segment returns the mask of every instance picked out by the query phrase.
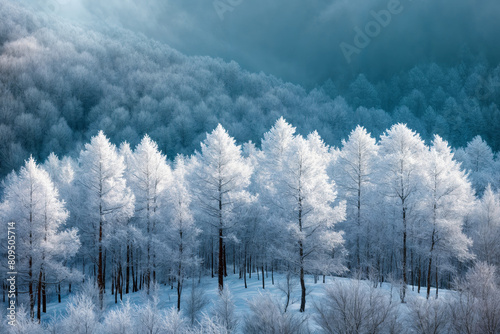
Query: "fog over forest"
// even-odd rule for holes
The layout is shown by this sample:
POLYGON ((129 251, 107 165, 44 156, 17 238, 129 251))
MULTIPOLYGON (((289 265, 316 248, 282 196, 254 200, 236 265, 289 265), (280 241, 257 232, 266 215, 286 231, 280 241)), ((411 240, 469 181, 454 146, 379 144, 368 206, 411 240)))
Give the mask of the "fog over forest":
POLYGON ((271 2, 263 0, 203 1, 195 0, 173 1, 152 0, 145 2, 112 0, 104 2, 95 0, 53 0, 33 1, 25 0, 26 3, 35 4, 38 11, 56 12, 73 20, 83 20, 98 25, 119 26, 136 31, 163 42, 188 55, 208 55, 238 62, 242 67, 253 72, 263 71, 288 81, 301 84, 311 88, 331 78, 345 76, 347 80, 353 80, 358 73, 366 73, 371 81, 388 80, 400 71, 407 71, 419 64, 433 62, 449 66, 457 65, 461 62, 457 57, 462 47, 467 46, 473 54, 481 54, 492 64, 497 64, 500 59, 500 48, 497 42, 497 34, 500 29, 500 23, 497 19, 500 5, 496 0, 399 0, 402 11, 393 17, 390 23, 362 53, 350 65, 346 63, 339 46, 341 42, 352 43, 355 36, 354 27, 363 27, 373 19, 371 11, 377 12, 388 8, 391 0, 338 0, 322 1, 276 0, 271 2), (217 3, 230 4, 219 9, 222 19, 215 8, 217 3))
POLYGON ((431 62, 416 63, 413 67, 376 81, 369 81, 370 75, 359 73, 351 81, 345 81, 349 69, 344 60, 339 61, 345 71, 310 90, 261 72, 257 74, 243 70, 239 64, 205 56, 186 56, 165 45, 129 31, 96 23, 75 25, 68 19, 58 19, 52 11, 32 11, 3 0, 0 25, 1 37, 1 114, 0 175, 4 175, 21 164, 31 154, 43 160, 52 151, 58 154, 78 152, 81 143, 103 129, 115 144, 127 139, 133 146, 147 132, 171 158, 178 153, 192 153, 204 135, 221 122, 240 143, 250 140, 256 142, 278 117, 283 116, 296 125, 303 135, 316 129, 328 144, 337 145, 358 123, 377 136, 395 122, 405 122, 429 141, 436 132, 456 147, 465 146, 474 136, 481 135, 496 152, 500 147, 500 112, 497 107, 500 102, 500 65, 489 62, 485 52, 474 54, 474 48, 461 45, 453 66, 431 62))

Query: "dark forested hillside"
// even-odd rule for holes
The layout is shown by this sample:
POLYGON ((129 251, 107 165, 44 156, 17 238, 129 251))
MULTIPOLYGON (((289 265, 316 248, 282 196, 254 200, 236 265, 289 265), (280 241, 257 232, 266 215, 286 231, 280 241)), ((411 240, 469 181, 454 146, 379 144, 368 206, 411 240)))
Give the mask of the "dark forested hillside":
POLYGON ((0 178, 18 166, 31 154, 42 160, 51 152, 64 155, 76 151, 101 129, 116 143, 126 140, 135 146, 146 132, 168 156, 192 152, 206 133, 221 123, 241 142, 251 140, 256 142, 281 114, 298 127, 298 132, 304 134, 316 129, 329 145, 338 145, 358 123, 377 136, 394 122, 405 122, 429 141, 436 132, 456 146, 465 146, 475 135, 480 135, 497 151, 500 147, 500 67, 463 52, 460 63, 453 67, 425 64, 381 82, 371 82, 362 74, 351 82, 335 78, 309 92, 301 87, 262 73, 254 74, 241 69, 238 64, 207 57, 187 57, 167 46, 125 30, 107 31, 103 28, 78 26, 46 15, 40 15, 6 0, 0 0, 0 178))

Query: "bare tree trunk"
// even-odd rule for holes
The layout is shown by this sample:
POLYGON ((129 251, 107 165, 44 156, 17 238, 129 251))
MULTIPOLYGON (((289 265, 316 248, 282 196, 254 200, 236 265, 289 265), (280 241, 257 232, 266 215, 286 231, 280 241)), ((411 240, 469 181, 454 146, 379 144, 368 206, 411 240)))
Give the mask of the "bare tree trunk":
POLYGON ((301 295, 301 299, 300 312, 304 312, 305 311, 306 297, 306 289, 304 277, 304 271, 303 254, 304 256, 303 249, 303 245, 301 241, 299 243, 300 264, 300 275, 301 295))
POLYGON ((183 234, 182 229, 179 233, 180 237, 179 254, 179 255, 178 278, 176 279, 178 280, 177 285, 177 309, 179 313, 180 311, 181 298, 182 290, 182 266, 183 246, 183 234))
POLYGON ((211 237, 211 255, 212 253, 211 260, 211 277, 214 278, 214 249, 213 240, 211 237))
POLYGON ((401 302, 404 303, 405 301, 406 292, 407 286, 407 244, 406 213, 406 209, 404 206, 404 201, 403 204, 403 251, 402 249, 403 255, 403 266, 402 270, 403 278, 403 284, 401 290, 401 302))
MULTIPOLYGON (((435 231, 433 231, 432 236, 431 243, 431 247, 430 252, 428 269, 427 278, 427 298, 428 300, 430 296, 431 282, 431 277, 432 263, 433 251, 435 244, 435 231)), ((437 285, 437 281, 436 279, 436 283, 437 285)), ((436 274, 437 276, 437 271, 436 274)))
POLYGON ((126 274, 125 289, 125 293, 128 294, 129 292, 130 274, 130 246, 128 240, 127 243, 127 247, 126 254, 127 252, 126 259, 126 274))
POLYGON ((43 276, 43 280, 41 288, 42 288, 42 312, 45 313, 46 313, 47 303, 46 286, 45 279, 45 273, 43 276))
MULTIPOLYGON (((306 298, 306 289, 304 277, 304 249, 302 240, 300 238, 299 243, 299 249, 300 271, 300 275, 301 295, 301 299, 300 312, 304 312, 305 310, 306 298)), ((299 228, 300 233, 302 233, 302 199, 300 193, 300 183, 299 186, 299 210, 298 214, 299 228)))
POLYGON ((38 282, 37 297, 37 318, 39 324, 41 321, 41 298, 42 280, 42 271, 40 271, 39 276, 38 282))
POLYGON ((438 297, 439 288, 438 273, 438 267, 436 263, 435 273, 436 287, 436 300, 438 297))
POLYGON ((103 214, 102 209, 102 204, 100 204, 100 218, 99 225, 98 248, 98 268, 97 279, 99 291, 99 306, 102 311, 103 307, 103 299, 104 290, 103 267, 103 249, 102 245, 103 231, 103 223, 102 218, 103 214))
POLYGON ((247 247, 245 244, 244 259, 244 266, 243 264, 244 270, 244 281, 245 289, 247 289, 247 274, 246 276, 247 270, 247 247))
POLYGON ((219 253, 218 260, 219 258, 218 269, 218 287, 220 292, 222 292, 224 283, 223 281, 224 275, 224 267, 223 260, 224 262, 223 253, 223 232, 222 228, 219 228, 219 253))
POLYGON ((264 270, 264 266, 263 264, 261 268, 262 272, 262 288, 265 289, 265 283, 264 270))
POLYGON ((223 261, 224 267, 224 277, 225 277, 229 276, 227 274, 227 258, 226 251, 226 247, 224 244, 223 249, 223 257, 224 263, 223 261))
POLYGON ((119 272, 120 280, 119 289, 120 297, 120 301, 122 301, 123 297, 123 285, 124 281, 123 276, 123 269, 120 263, 120 268, 119 272))
POLYGON ((235 276, 236 272, 236 253, 235 246, 233 243, 233 273, 235 276))
POLYGON ((119 273, 117 273, 115 274, 116 278, 116 282, 114 282, 115 289, 114 293, 115 299, 115 304, 117 304, 118 299, 118 295, 119 279, 119 273))

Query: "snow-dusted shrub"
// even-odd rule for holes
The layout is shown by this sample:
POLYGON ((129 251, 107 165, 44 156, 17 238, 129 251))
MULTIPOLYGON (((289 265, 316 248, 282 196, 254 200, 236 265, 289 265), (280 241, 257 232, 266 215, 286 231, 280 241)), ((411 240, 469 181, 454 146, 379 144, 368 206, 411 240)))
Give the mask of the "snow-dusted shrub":
POLYGON ((437 299, 433 298, 427 299, 420 297, 409 299, 408 305, 409 311, 409 327, 413 329, 416 333, 425 334, 431 334, 448 333, 449 321, 449 311, 447 303, 442 299, 437 299))
POLYGON ((186 333, 193 334, 229 334, 231 333, 224 324, 222 319, 220 319, 216 316, 210 316, 207 314, 203 314, 202 318, 197 327, 186 333))
POLYGON ((16 325, 14 326, 8 325, 9 331, 5 333, 20 334, 27 334, 25 333, 34 334, 48 334, 48 332, 40 325, 36 319, 31 319, 29 313, 25 308, 21 306, 16 313, 16 325))
POLYGON ((92 334, 98 332, 98 316, 96 310, 96 306, 92 297, 84 293, 80 293, 73 297, 67 307, 67 315, 62 319, 61 326, 62 333, 79 334, 92 334))
POLYGON ((159 300, 157 296, 153 296, 152 298, 136 309, 136 326, 138 333, 151 334, 156 334, 161 333, 162 328, 163 324, 163 316, 161 312, 158 307, 159 300))
POLYGON ((185 306, 185 315, 189 318, 191 325, 194 325, 199 313, 208 303, 208 301, 205 295, 205 291, 197 284, 195 282, 193 278, 191 287, 190 292, 186 301, 185 306))
POLYGON ((225 287, 219 295, 217 300, 213 304, 211 311, 212 317, 216 319, 218 323, 227 329, 228 333, 234 332, 238 325, 238 319, 235 314, 235 306, 233 301, 233 297, 228 287, 225 287))
POLYGON ((188 332, 188 322, 176 308, 172 307, 165 314, 162 320, 162 334, 183 334, 188 332))
POLYGON ((458 295, 450 301, 451 320, 454 333, 461 334, 500 333, 500 288, 496 274, 496 268, 485 263, 480 262, 475 265, 467 274, 464 280, 459 280, 455 282, 455 287, 458 291, 458 295))
POLYGON ((324 297, 315 304, 316 313, 314 319, 323 333, 340 334, 369 333, 384 333, 393 331, 397 322, 397 316, 395 312, 395 305, 392 303, 390 294, 384 290, 373 288, 369 283, 360 281, 341 282, 337 281, 326 287, 324 297))
POLYGON ((107 313, 102 324, 100 332, 104 334, 127 334, 133 332, 134 325, 132 317, 133 315, 132 308, 128 300, 118 308, 110 311, 107 313))
POLYGON ((307 318, 291 312, 287 312, 282 309, 279 302, 269 294, 262 294, 249 302, 250 313, 244 318, 244 328, 243 332, 249 334, 258 334, 262 333, 277 334, 295 334, 308 333, 307 318))

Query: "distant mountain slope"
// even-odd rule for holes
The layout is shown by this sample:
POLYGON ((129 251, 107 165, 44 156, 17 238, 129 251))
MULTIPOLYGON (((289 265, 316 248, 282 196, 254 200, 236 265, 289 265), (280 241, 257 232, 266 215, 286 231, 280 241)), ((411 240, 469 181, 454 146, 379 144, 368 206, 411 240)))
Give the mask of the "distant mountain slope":
POLYGON ((396 121, 406 122, 426 138, 436 131, 456 145, 463 145, 476 134, 482 134, 496 150, 499 146, 500 113, 495 103, 500 99, 495 83, 500 81, 500 66, 493 70, 483 64, 454 69, 442 69, 436 65, 427 65, 396 77, 392 82, 371 84, 363 75, 349 85, 331 81, 309 93, 299 86, 284 82, 276 77, 244 71, 235 63, 207 57, 187 57, 167 46, 125 30, 118 30, 102 33, 55 18, 39 15, 9 0, 0 0, 0 177, 17 167, 31 154, 41 159, 53 151, 59 154, 68 154, 77 149, 101 128, 115 142, 126 140, 135 145, 143 134, 148 133, 171 158, 176 154, 192 152, 199 144, 206 131, 211 131, 220 121, 238 141, 258 140, 281 114, 297 127, 301 134, 317 129, 328 144, 338 144, 356 124, 362 124, 376 136, 396 121), (476 93, 486 86, 486 99, 476 93))

